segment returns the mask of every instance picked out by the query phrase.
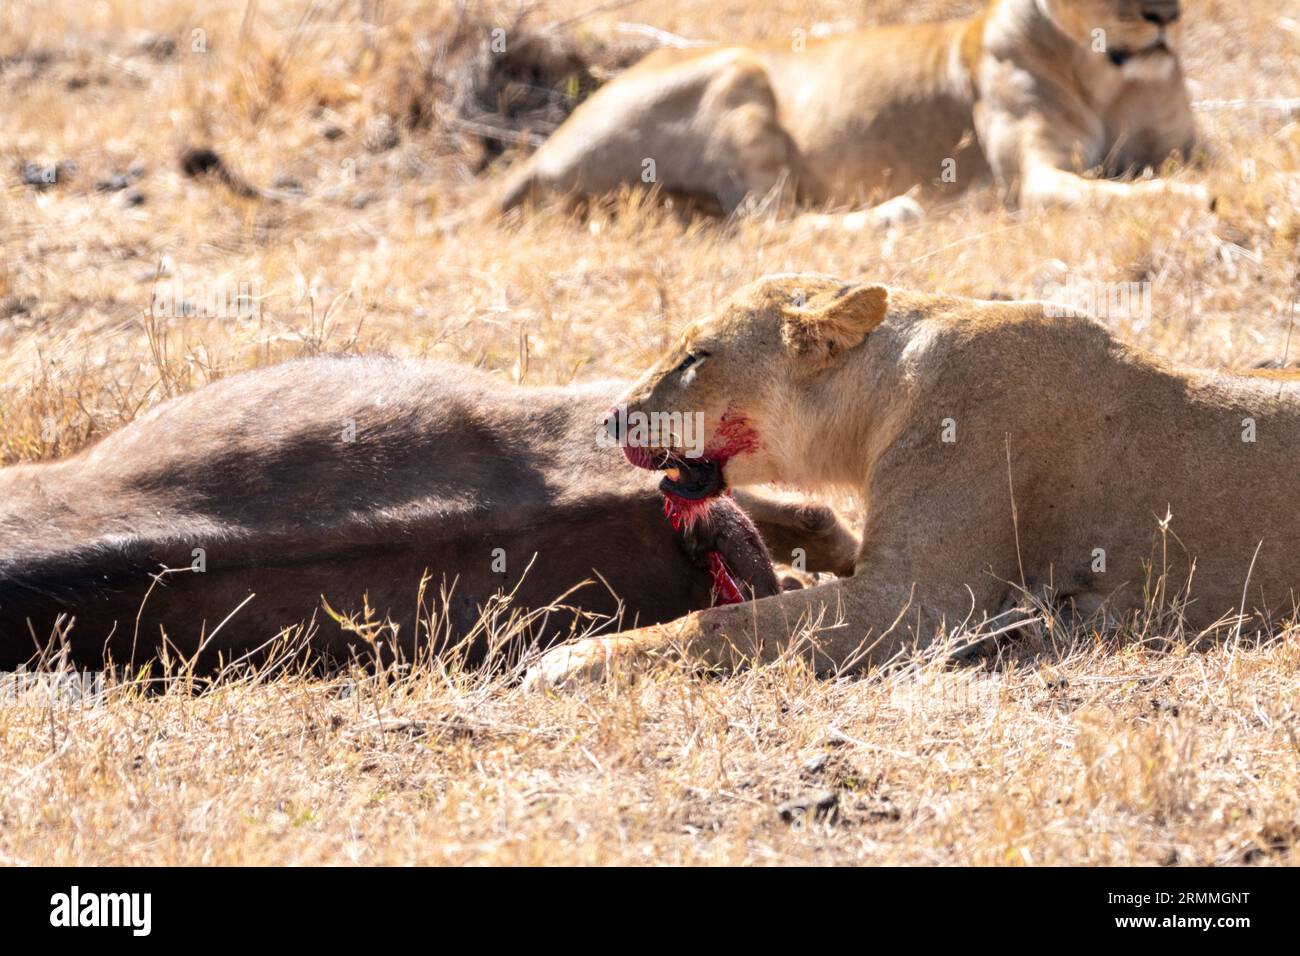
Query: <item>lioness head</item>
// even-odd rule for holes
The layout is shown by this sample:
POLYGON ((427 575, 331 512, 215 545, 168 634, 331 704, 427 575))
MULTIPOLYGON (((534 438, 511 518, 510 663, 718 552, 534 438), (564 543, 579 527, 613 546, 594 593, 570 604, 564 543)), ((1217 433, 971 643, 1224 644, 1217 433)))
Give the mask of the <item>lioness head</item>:
POLYGON ((606 418, 606 427, 618 437, 628 460, 639 467, 666 471, 661 487, 673 508, 689 520, 699 504, 731 485, 796 480, 789 466, 810 423, 825 411, 812 394, 886 316, 887 290, 813 274, 767 277, 738 291, 711 316, 688 325, 673 348, 632 386, 624 399, 606 418))
POLYGON ((1179 0, 1037 0, 1040 10, 1057 28, 1080 44, 1098 54, 1108 57, 1113 64, 1131 74, 1158 74, 1173 69, 1181 33, 1179 0))

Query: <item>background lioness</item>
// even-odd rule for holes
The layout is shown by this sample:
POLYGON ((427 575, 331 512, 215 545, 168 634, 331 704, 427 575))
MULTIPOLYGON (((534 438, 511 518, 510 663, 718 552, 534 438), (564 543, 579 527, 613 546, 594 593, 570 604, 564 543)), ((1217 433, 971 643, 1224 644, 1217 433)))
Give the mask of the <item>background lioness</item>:
POLYGON ((760 44, 658 50, 592 96, 506 183, 499 202, 507 210, 540 190, 600 194, 624 184, 657 183, 666 191, 712 198, 726 211, 792 177, 801 198, 817 204, 879 201, 919 186, 966 185, 991 171, 1008 197, 1033 205, 1167 189, 1166 182, 1120 183, 1082 178, 1081 171, 1098 169, 1107 177, 1156 166, 1193 145, 1194 127, 1178 55, 1179 0, 994 0, 986 12, 967 20, 872 28, 828 38, 784 38, 760 44))
POLYGON ((789 275, 757 281, 684 332, 678 344, 628 391, 627 407, 642 414, 689 409, 706 415, 704 456, 688 459, 680 448, 651 449, 628 457, 643 468, 671 468, 668 494, 708 491, 765 482, 852 487, 867 505, 854 577, 743 607, 702 612, 676 624, 579 642, 551 652, 532 675, 535 682, 603 672, 609 659, 684 654, 692 661, 725 666, 781 654, 802 627, 813 626, 814 639, 799 648, 820 670, 854 670, 928 643, 939 630, 996 617, 1029 595, 1077 620, 1103 608, 1112 619, 1126 619, 1158 593, 1196 629, 1293 619, 1300 580, 1300 468, 1300 378, 1201 371, 1174 366, 1117 339, 1095 320, 1054 304, 986 302, 843 282, 819 275, 789 275))

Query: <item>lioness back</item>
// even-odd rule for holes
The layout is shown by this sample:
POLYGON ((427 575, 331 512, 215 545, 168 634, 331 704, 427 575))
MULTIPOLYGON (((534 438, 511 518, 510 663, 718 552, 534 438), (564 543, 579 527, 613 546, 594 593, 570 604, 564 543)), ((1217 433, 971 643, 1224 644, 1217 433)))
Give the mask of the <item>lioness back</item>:
POLYGON ((887 198, 918 185, 944 191, 987 177, 988 168, 975 140, 972 115, 974 93, 971 81, 984 18, 967 20, 884 26, 832 37, 808 39, 806 52, 796 52, 788 41, 774 41, 757 48, 768 69, 783 125, 798 147, 808 182, 807 197, 814 201, 862 202, 887 198), (944 183, 945 162, 952 163, 953 179, 944 183))

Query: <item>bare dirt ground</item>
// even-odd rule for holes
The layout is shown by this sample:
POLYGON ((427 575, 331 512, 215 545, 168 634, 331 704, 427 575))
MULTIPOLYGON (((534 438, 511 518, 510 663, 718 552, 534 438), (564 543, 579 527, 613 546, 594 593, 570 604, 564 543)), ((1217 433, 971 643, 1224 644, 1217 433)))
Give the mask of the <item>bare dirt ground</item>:
MULTIPOLYGON (((1190 5, 1185 58, 1207 150, 1188 177, 1220 197, 1214 213, 1171 199, 1129 209, 1026 216, 1002 209, 990 188, 976 188, 917 223, 877 235, 816 233, 777 213, 713 222, 625 197, 578 218, 553 209, 499 223, 472 214, 501 171, 593 84, 646 43, 647 26, 702 40, 751 38, 969 12, 974 3, 715 0, 517 3, 110 0, 56 5, 20 0, 0 9, 0 463, 53 459, 81 447, 165 397, 238 369, 325 351, 428 355, 479 365, 517 382, 558 383, 636 371, 676 328, 752 278, 771 271, 814 270, 972 296, 1032 297, 1063 283, 1141 284, 1152 306, 1105 313, 1115 330, 1169 359, 1236 368, 1300 356, 1300 339, 1288 346, 1300 274, 1300 116, 1265 100, 1300 96, 1300 3, 1205 1, 1190 5), (549 27, 540 50, 508 77, 483 49, 499 26, 509 44, 549 27), (193 147, 215 148, 235 178, 225 184, 205 166, 193 147), (484 126, 505 145, 484 148, 484 126)), ((88 700, 0 684, 0 863, 578 863, 1265 864, 1300 860, 1300 629, 1203 648, 1165 614, 1123 636, 1039 631, 1008 639, 995 660, 956 669, 936 652, 899 671, 821 682, 792 662, 716 681, 676 674, 556 696, 520 695, 500 680, 424 666, 409 673, 233 682, 198 695, 180 684, 153 696, 127 680, 88 700)))

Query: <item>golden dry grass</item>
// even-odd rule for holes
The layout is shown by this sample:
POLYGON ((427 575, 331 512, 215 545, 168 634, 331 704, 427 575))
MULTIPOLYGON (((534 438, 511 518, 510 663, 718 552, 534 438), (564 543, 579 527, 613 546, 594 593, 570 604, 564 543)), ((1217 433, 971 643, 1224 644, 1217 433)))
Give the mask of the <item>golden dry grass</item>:
MULTIPOLYGON (((379 351, 450 358, 539 384, 631 372, 680 325, 747 280, 770 271, 817 270, 960 294, 1031 296, 1067 274, 1093 282, 1151 282, 1152 316, 1112 316, 1116 329, 1166 357, 1216 367, 1254 364, 1284 355, 1300 263, 1300 124, 1260 104, 1201 111, 1210 157, 1182 176, 1206 182, 1221 199, 1217 214, 1155 200, 1137 209, 1027 217, 1004 210, 984 188, 906 228, 879 235, 811 234, 785 217, 696 222, 628 199, 580 221, 553 210, 498 225, 466 216, 490 180, 473 176, 474 150, 451 130, 446 80, 490 25, 515 23, 518 4, 148 0, 57 5, 21 0, 0 10, 0 463, 65 455, 168 395, 234 370, 319 351, 379 351), (175 158, 183 146, 213 144, 251 182, 283 192, 281 202, 241 199, 211 182, 182 177, 175 158), (150 301, 177 280, 185 298, 246 285, 259 295, 256 315, 149 317, 150 301), (21 166, 65 162, 58 185, 44 190, 22 183, 21 166), (139 206, 95 183, 138 166, 139 206), (386 116, 399 133, 392 149, 370 150, 386 116), (413 102, 430 113, 408 128, 413 102)), ((551 698, 517 694, 496 680, 426 668, 398 676, 235 682, 201 695, 114 687, 94 706, 25 690, 0 703, 0 863, 652 863, 1216 863, 1292 861, 1300 816, 1300 632, 1269 640, 1194 651, 1182 642, 1098 640, 1087 634, 1017 645, 1007 664, 951 669, 938 653, 901 670, 857 680, 816 681, 793 662, 715 682, 680 675, 551 698), (791 826, 776 807, 822 789, 838 795, 837 819, 791 826)), ((778 36, 800 27, 965 13, 973 3, 643 0, 584 17, 591 0, 529 4, 527 23, 554 24, 593 47, 629 20, 703 39, 778 36)), ((1300 13, 1272 3, 1207 0, 1190 6, 1186 61, 1198 101, 1300 96, 1300 13)))

